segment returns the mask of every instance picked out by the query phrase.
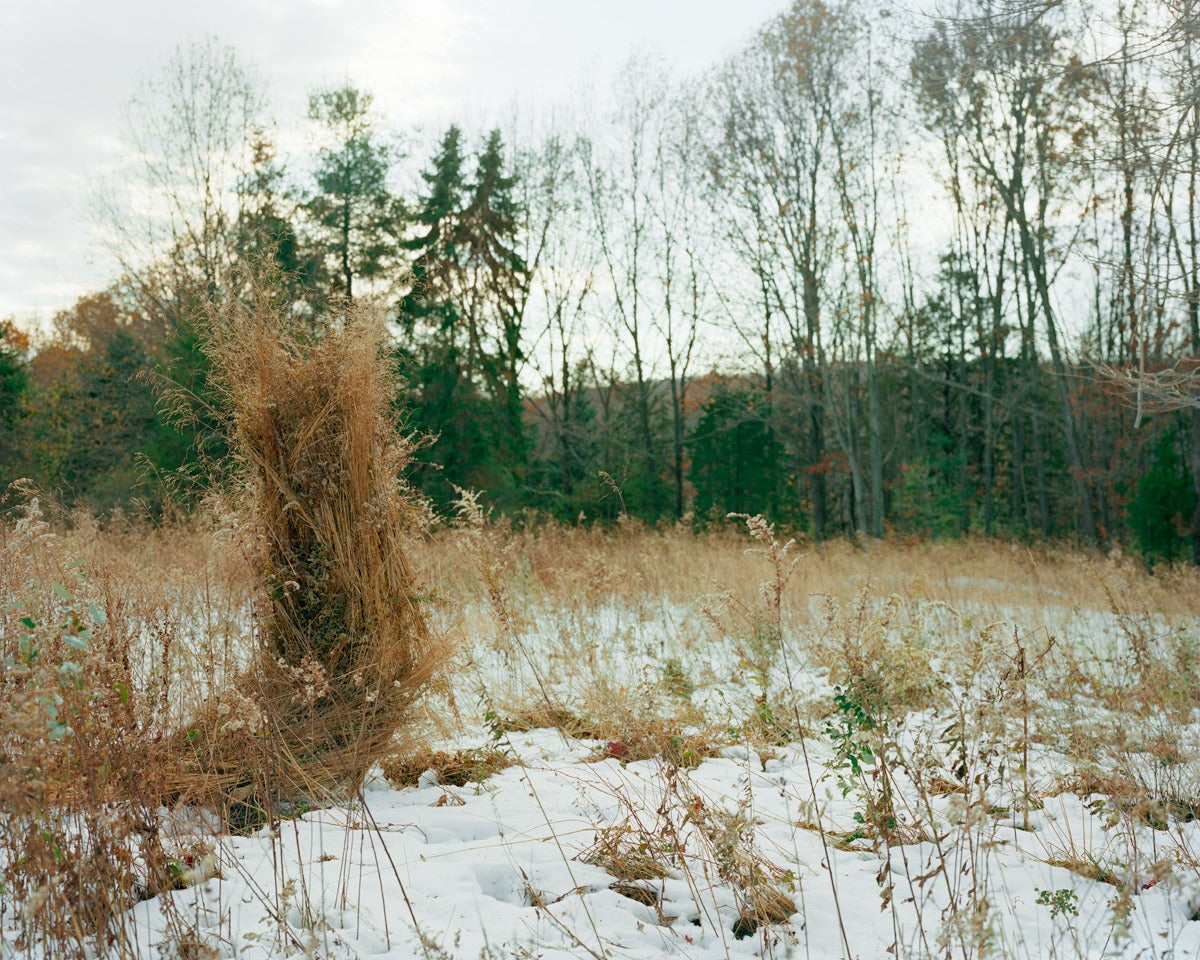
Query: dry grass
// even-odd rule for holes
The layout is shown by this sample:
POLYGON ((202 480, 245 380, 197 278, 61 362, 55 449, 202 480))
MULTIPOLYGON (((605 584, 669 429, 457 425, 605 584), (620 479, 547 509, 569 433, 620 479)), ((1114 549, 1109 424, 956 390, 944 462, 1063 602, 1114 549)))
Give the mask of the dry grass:
MULTIPOLYGON (((128 910, 135 902, 200 878, 198 838, 173 843, 164 829, 164 807, 199 803, 221 814, 227 829, 251 829, 276 816, 276 803, 352 796, 373 764, 394 753, 416 703, 448 656, 447 642, 427 627, 406 549, 420 515, 400 481, 408 453, 391 408, 396 386, 378 320, 363 312, 314 342, 284 330, 263 298, 251 307, 235 305, 214 321, 212 347, 216 370, 226 386, 230 435, 245 484, 231 507, 214 504, 206 515, 155 529, 117 517, 102 528, 89 516, 62 517, 52 527, 34 499, 15 522, 0 525, 0 721, 0 892, 20 908, 19 948, 50 958, 131 952, 128 910)), ((197 939, 187 920, 176 916, 171 925, 176 946, 185 952, 197 939)))
MULTIPOLYGON (((360 386, 379 343, 351 327, 318 344, 267 341, 230 360, 248 480, 242 503, 156 529, 118 520, 100 527, 88 517, 27 518, 0 528, 3 655, 10 660, 0 735, 0 790, 12 825, 0 843, 7 888, 26 909, 23 943, 73 943, 58 955, 81 956, 113 932, 135 899, 175 885, 196 853, 162 843, 155 818, 163 797, 200 798, 246 829, 273 815, 273 801, 347 795, 373 761, 400 786, 433 768, 445 784, 483 781, 510 760, 505 737, 545 726, 600 743, 590 759, 656 760, 667 785, 661 808, 645 809, 631 796, 616 821, 596 828, 588 859, 669 924, 658 890, 665 874, 733 889, 744 934, 786 920, 796 892, 756 841, 753 810, 714 805, 688 782, 690 767, 732 745, 751 765, 806 743, 823 752, 808 765, 812 782, 841 783, 861 819, 835 821, 817 790, 798 796, 796 828, 882 856, 919 839, 934 849, 953 833, 971 858, 964 874, 947 845, 924 869, 953 910, 928 909, 929 942, 942 935, 953 957, 985 953, 988 850, 1004 821, 1014 829, 1064 789, 1081 796, 1119 832, 1150 828, 1166 843, 1200 810, 1193 743, 1178 733, 1200 699, 1194 619, 1200 615, 1200 575, 1189 567, 1148 573, 1134 561, 983 542, 783 547, 772 531, 648 529, 630 523, 612 531, 485 522, 482 517, 414 536, 415 511, 392 479, 405 453, 387 413, 385 380, 355 399, 339 391, 339 373, 360 386), (443 734, 500 736, 496 750, 396 749, 395 732, 432 716, 443 734), (414 697, 445 653, 444 632, 473 637, 454 662, 454 687, 438 688, 418 714, 414 697), (417 597, 434 596, 438 630, 426 627, 417 597), (365 443, 384 451, 377 471, 360 468, 365 443), (249 385, 266 382, 281 396, 274 404, 249 385), (1069 760, 1076 775, 1045 764, 1048 754, 1069 760)), ((1126 876, 1065 840, 1043 860, 1135 891, 1159 877, 1151 863, 1126 876)), ((885 910, 914 880, 886 868, 878 881, 885 910)))
POLYGON ((700 900, 700 890, 717 878, 732 889, 739 912, 730 929, 737 939, 752 935, 761 927, 785 922, 797 912, 796 903, 784 890, 791 876, 771 862, 756 843, 753 818, 744 807, 730 811, 713 802, 692 784, 686 769, 667 758, 659 768, 657 806, 648 809, 619 789, 615 795, 621 813, 613 823, 597 830, 592 843, 578 858, 602 868, 616 879, 610 889, 653 908, 666 926, 679 917, 666 917, 654 883, 682 872, 700 900))
POLYGON ((413 705, 445 661, 449 647, 426 625, 407 551, 420 514, 399 480, 410 456, 391 405, 398 385, 385 357, 385 333, 380 318, 363 309, 315 341, 282 330, 266 296, 250 307, 232 306, 213 326, 213 355, 227 398, 231 444, 244 475, 253 533, 251 559, 260 590, 255 612, 256 646, 252 662, 227 695, 216 698, 181 730, 173 742, 181 758, 179 793, 185 800, 250 791, 250 795, 352 793, 372 765, 395 750, 394 738, 412 716, 413 705), (255 758, 267 779, 248 779, 247 758, 255 758))
POLYGON ((115 561, 92 577, 68 558, 76 534, 56 536, 34 502, 27 505, 20 520, 0 532, 0 807, 0 886, 20 906, 17 947, 50 957, 89 957, 98 945, 123 942, 127 912, 136 902, 177 887, 187 852, 163 837, 158 829, 166 774, 160 705, 171 693, 171 645, 145 621, 140 632, 130 620, 130 609, 145 615, 170 606, 163 593, 134 585, 123 562, 115 561), (135 635, 148 629, 152 641, 144 647, 135 635))
MULTIPOLYGON (((1115 552, 1110 556, 1085 556, 1064 547, 1011 544, 980 539, 910 543, 872 542, 863 548, 844 540, 798 545, 804 560, 793 573, 786 602, 790 613, 808 619, 809 597, 830 597, 852 603, 865 588, 871 595, 1015 609, 1045 609, 1052 618, 1061 610, 1108 611, 1113 605, 1113 587, 1138 609, 1149 609, 1173 617, 1195 615, 1200 572, 1188 566, 1157 569, 1152 576, 1138 560, 1115 552)), ((634 607, 658 604, 664 598, 685 602, 723 589, 747 598, 756 595, 763 570, 746 559, 746 549, 752 545, 744 529, 734 524, 698 535, 685 525, 650 528, 632 521, 615 529, 567 527, 549 524, 498 530, 513 561, 514 595, 531 594, 565 606, 595 606, 616 598, 634 607)), ((463 537, 462 529, 443 528, 413 553, 444 595, 460 601, 480 597, 484 585, 445 543, 463 537)))
POLYGON ((609 686, 600 681, 589 692, 589 699, 580 712, 536 702, 518 706, 495 718, 494 729, 500 733, 556 728, 567 737, 601 741, 591 759, 613 758, 625 763, 660 757, 679 766, 691 767, 716 754, 728 739, 725 732, 715 726, 696 710, 683 708, 652 687, 644 687, 635 692, 609 686))
POLYGON ((446 752, 425 747, 397 753, 381 761, 383 775, 396 787, 415 786, 428 771, 434 771, 438 783, 461 787, 469 783, 482 783, 495 774, 513 765, 515 761, 510 755, 491 747, 476 748, 446 752))

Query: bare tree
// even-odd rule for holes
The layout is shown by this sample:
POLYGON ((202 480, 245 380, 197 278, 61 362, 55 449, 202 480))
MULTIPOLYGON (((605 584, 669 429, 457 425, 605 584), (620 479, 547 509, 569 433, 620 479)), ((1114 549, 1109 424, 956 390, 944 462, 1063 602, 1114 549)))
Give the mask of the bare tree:
MULTIPOLYGON (((970 7, 970 18, 940 22, 918 48, 912 66, 927 116, 954 136, 964 157, 989 181, 1011 222, 1023 293, 1024 357, 1035 388, 1039 371, 1034 334, 1036 321, 1040 318, 1048 346, 1083 540, 1094 544, 1099 537, 1080 429, 1072 403, 1052 286, 1057 270, 1072 247, 1073 237, 1056 228, 1056 219, 1067 205, 1078 201, 1079 170, 1073 155, 1089 130, 1083 94, 1095 78, 1072 54, 1064 34, 1044 11, 1015 10, 991 0, 981 0, 970 7)), ((1039 483, 1044 531, 1048 526, 1044 477, 1039 483)), ((1044 472, 1044 456, 1035 450, 1035 469, 1044 472)), ((1035 447, 1040 441, 1037 417, 1033 421, 1035 447)))
MULTIPOLYGON (((866 459, 870 483, 870 535, 882 538, 884 513, 882 416, 879 383, 880 313, 881 307, 880 260, 877 239, 881 209, 881 177, 885 175, 882 89, 879 82, 872 35, 856 7, 849 5, 830 13, 828 20, 785 18, 790 47, 801 57, 807 47, 819 42, 845 67, 817 90, 832 149, 833 182, 847 239, 843 261, 849 262, 856 295, 857 335, 862 347, 862 362, 866 379, 868 455, 866 459)), ((848 435, 842 445, 849 451, 856 446, 848 435)))
POLYGON ((828 533, 828 495, 826 487, 827 373, 822 343, 822 315, 826 278, 832 252, 832 230, 828 211, 837 207, 829 175, 831 144, 823 106, 822 88, 839 82, 840 51, 805 38, 798 47, 788 17, 806 24, 810 17, 824 18, 825 7, 803 0, 767 26, 747 49, 717 72, 710 99, 716 106, 719 135, 709 157, 714 204, 738 257, 750 273, 758 296, 759 336, 743 328, 741 319, 734 320, 746 342, 760 341, 769 386, 773 378, 773 343, 787 348, 788 358, 781 368, 798 396, 803 417, 797 467, 807 481, 814 536, 822 540, 828 533))
POLYGON ((546 137, 538 148, 521 152, 519 176, 528 223, 525 231, 532 309, 541 313, 544 325, 529 352, 537 364, 543 398, 534 408, 543 421, 549 450, 546 457, 556 468, 557 489, 569 501, 590 470, 595 442, 587 397, 592 377, 590 347, 585 346, 588 312, 594 293, 597 250, 579 226, 588 218, 588 202, 575 152, 558 133, 546 137))
POLYGON ((654 187, 657 135, 666 105, 667 79, 660 62, 645 57, 630 60, 618 76, 610 128, 611 142, 583 139, 579 142, 579 153, 591 214, 590 226, 598 248, 600 267, 607 281, 603 303, 611 309, 612 327, 627 357, 632 381, 626 402, 633 419, 635 476, 653 515, 659 498, 658 453, 656 418, 659 391, 655 382, 651 344, 653 327, 649 313, 654 279, 654 215, 650 193, 654 187))
POLYGON ((146 79, 129 104, 127 138, 134 163, 128 181, 101 201, 103 215, 112 234, 116 254, 126 273, 141 279, 143 288, 158 299, 176 297, 183 291, 193 290, 202 297, 211 296, 223 283, 236 257, 233 229, 238 211, 238 180, 249 164, 249 147, 262 118, 264 99, 259 81, 232 49, 211 38, 176 51, 159 72, 146 79))
POLYGON ((653 323, 665 353, 672 426, 671 466, 676 520, 683 517, 685 506, 685 402, 693 363, 696 357, 700 327, 710 289, 709 276, 701 264, 711 257, 709 240, 711 225, 703 219, 700 198, 703 131, 699 110, 693 94, 679 93, 672 96, 656 133, 651 196, 651 207, 655 228, 655 270, 661 295, 652 311, 653 323))

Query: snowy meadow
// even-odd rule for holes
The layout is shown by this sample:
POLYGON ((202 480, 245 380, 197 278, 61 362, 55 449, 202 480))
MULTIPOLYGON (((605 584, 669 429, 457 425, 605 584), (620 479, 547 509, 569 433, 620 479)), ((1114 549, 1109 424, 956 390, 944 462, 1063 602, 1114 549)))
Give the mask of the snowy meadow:
MULTIPOLYGON (((745 517, 706 533, 626 525, 613 531, 487 524, 467 503, 459 521, 433 530, 411 551, 432 631, 451 644, 452 658, 388 753, 361 781, 334 788, 291 784, 287 798, 260 802, 245 787, 206 802, 160 789, 171 763, 157 747, 217 699, 217 729, 269 742, 270 729, 220 692, 248 661, 257 601, 247 585, 245 530, 222 514, 161 529, 49 523, 32 508, 3 531, 7 712, 0 766, 4 791, 2 952, 7 956, 243 957, 1182 957, 1200 954, 1200 743, 1195 715, 1198 645, 1195 571, 1158 569, 1152 577, 1131 560, 982 542, 802 546, 782 541, 766 521, 745 517), (48 673, 36 682, 16 667, 36 647, 48 673), (124 662, 135 690, 112 678, 110 661, 124 662)), ((297 677, 299 694, 320 703, 322 679, 297 677)))

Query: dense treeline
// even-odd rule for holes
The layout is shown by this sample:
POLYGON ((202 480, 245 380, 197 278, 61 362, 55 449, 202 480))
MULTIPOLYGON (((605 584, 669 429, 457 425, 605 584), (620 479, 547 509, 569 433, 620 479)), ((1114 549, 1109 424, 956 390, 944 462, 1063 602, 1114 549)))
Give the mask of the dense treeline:
POLYGON ((815 537, 909 535, 1065 538, 1097 546, 1130 541, 1152 558, 1200 560, 1200 415, 1186 390, 1156 404, 1155 371, 1188 372, 1200 352, 1200 17, 1165 0, 1129 2, 1100 18, 1072 5, 965 0, 948 16, 902 20, 861 1, 796 0, 734 56, 698 77, 675 79, 652 56, 632 60, 587 117, 473 135, 456 126, 416 151, 388 133, 368 92, 348 86, 314 91, 309 102, 310 151, 280 158, 254 82, 233 53, 213 43, 183 51, 133 102, 141 170, 132 188, 156 202, 114 207, 126 267, 123 279, 55 317, 53 332, 33 341, 11 321, 0 328, 0 472, 103 511, 138 499, 153 509, 171 489, 187 497, 212 482, 222 448, 197 330, 211 306, 268 281, 284 315, 318 337, 358 298, 386 308, 406 386, 398 401, 410 430, 429 437, 413 479, 443 509, 459 487, 481 489, 504 512, 531 508, 566 519, 635 516, 651 521, 763 511, 815 537), (165 381, 181 385, 170 417, 154 399, 165 381), (1118 387, 1123 370, 1145 388, 1134 398, 1118 387))

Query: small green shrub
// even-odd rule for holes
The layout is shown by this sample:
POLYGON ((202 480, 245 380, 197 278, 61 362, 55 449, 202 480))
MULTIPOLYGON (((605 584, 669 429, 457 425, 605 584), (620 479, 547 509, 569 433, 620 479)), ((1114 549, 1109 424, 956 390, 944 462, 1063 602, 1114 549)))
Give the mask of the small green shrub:
POLYGON ((1039 889, 1036 903, 1049 908, 1052 918, 1062 915, 1078 916, 1078 895, 1072 890, 1068 888, 1062 888, 1054 891, 1043 889, 1039 889))

